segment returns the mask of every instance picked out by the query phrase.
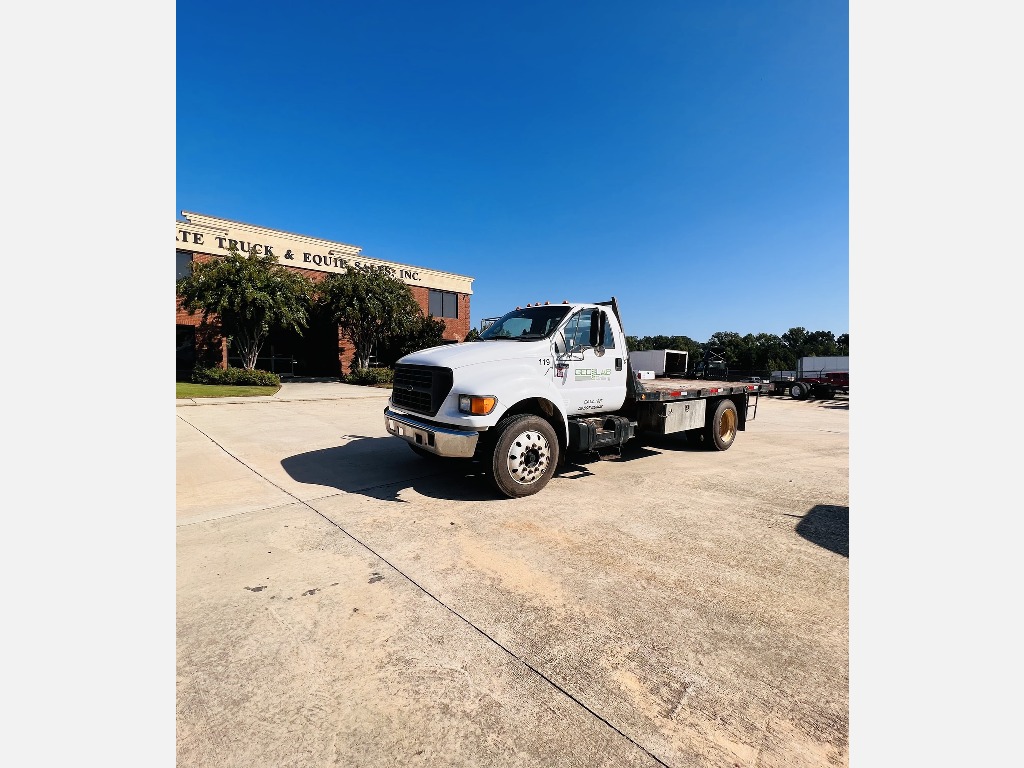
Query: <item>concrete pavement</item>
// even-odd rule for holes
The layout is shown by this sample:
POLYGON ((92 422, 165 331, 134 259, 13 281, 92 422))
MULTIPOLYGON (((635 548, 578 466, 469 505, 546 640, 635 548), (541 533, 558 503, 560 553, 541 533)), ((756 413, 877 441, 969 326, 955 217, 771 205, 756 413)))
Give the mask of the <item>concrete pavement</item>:
POLYGON ((763 400, 756 419, 728 453, 697 451, 671 439, 633 446, 620 458, 572 463, 537 496, 516 500, 498 498, 472 469, 423 461, 384 431, 381 415, 389 390, 365 388, 358 398, 331 384, 317 392, 292 390, 272 408, 220 401, 226 407, 178 407, 178 764, 184 766, 619 766, 842 766, 847 764, 848 402, 763 400))

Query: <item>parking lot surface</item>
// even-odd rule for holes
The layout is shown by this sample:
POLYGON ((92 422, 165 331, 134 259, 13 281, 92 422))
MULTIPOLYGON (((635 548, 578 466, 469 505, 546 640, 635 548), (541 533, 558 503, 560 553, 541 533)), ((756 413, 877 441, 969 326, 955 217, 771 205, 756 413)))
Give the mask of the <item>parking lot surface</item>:
POLYGON ((762 398, 755 419, 727 452, 704 452, 676 438, 661 438, 566 466, 539 494, 519 500, 501 498, 467 465, 444 466, 418 457, 384 430, 382 412, 389 391, 355 387, 332 400, 309 396, 220 403, 193 401, 177 406, 177 754, 181 766, 848 766, 848 402, 762 398))

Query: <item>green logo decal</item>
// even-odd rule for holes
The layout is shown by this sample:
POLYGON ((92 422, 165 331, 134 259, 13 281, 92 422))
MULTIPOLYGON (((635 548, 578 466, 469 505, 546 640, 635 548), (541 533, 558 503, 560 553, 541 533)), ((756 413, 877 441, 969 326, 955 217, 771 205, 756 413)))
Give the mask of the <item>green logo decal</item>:
POLYGON ((578 380, 596 380, 607 377, 610 377, 611 369, 574 369, 574 377, 578 380))

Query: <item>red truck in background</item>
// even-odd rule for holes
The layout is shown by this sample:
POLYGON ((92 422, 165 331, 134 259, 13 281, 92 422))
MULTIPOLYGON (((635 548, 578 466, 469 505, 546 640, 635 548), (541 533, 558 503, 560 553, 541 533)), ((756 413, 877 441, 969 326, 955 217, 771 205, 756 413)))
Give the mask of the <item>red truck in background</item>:
POLYGON ((830 399, 838 393, 849 395, 849 356, 819 357, 801 357, 797 363, 797 371, 773 371, 771 375, 770 390, 773 394, 787 394, 796 399, 804 399, 811 397, 830 399))

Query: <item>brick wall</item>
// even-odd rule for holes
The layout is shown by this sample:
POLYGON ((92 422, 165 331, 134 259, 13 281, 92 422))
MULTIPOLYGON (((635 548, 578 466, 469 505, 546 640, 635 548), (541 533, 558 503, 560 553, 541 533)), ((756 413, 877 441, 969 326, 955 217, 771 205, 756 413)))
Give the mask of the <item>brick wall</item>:
MULTIPOLYGON (((196 357, 197 365, 227 367, 227 341, 223 336, 219 320, 214 316, 207 321, 203 320, 201 312, 191 315, 183 309, 181 299, 176 297, 176 325, 195 326, 196 342, 196 357)), ((193 254, 193 261, 202 262, 212 260, 214 256, 203 254, 193 254)))
MULTIPOLYGON (((459 341, 463 341, 468 333, 470 326, 470 294, 458 294, 458 318, 434 318, 444 322, 446 327, 444 338, 459 341)), ((429 312, 429 289, 417 286, 409 286, 413 296, 426 316, 429 312)))

